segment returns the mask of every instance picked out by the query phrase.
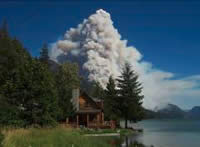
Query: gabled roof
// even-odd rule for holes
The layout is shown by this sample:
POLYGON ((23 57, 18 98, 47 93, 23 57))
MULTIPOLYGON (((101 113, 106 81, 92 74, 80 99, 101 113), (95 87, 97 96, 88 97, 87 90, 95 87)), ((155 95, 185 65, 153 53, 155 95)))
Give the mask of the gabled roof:
POLYGON ((98 99, 94 99, 87 94, 86 92, 81 90, 80 92, 80 96, 84 96, 86 99, 87 97, 87 99, 92 105, 98 109, 101 109, 102 111, 102 108, 98 106, 96 102, 98 102, 96 100, 98 99))

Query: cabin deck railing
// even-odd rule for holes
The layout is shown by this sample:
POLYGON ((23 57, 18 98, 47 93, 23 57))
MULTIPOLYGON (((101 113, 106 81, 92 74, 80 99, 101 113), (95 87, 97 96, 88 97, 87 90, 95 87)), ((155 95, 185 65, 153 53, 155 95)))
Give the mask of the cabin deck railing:
MULTIPOLYGON (((98 122, 96 121, 92 121, 88 123, 87 126, 84 127, 91 128, 113 128, 113 125, 111 121, 98 122)), ((68 125, 75 128, 78 127, 82 126, 80 125, 77 126, 77 123, 73 122, 71 122, 66 125, 68 125)))
POLYGON ((103 122, 89 122, 87 127, 90 128, 110 128, 111 126, 111 125, 109 121, 104 121, 106 122, 101 123, 103 122))

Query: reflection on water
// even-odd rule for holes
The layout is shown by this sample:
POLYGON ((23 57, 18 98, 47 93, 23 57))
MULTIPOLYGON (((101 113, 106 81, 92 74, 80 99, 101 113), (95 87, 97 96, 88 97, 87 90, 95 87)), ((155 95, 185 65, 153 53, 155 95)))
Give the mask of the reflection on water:
MULTIPOLYGON (((135 147, 131 145, 136 141, 143 144, 148 146, 152 145, 155 147, 200 147, 200 120, 146 120, 141 122, 137 125, 137 126, 144 129, 144 132, 133 135, 128 136, 128 138, 124 138, 124 139, 121 144, 123 144, 120 146, 126 147, 128 144, 128 147, 135 147)), ((128 124, 130 125, 134 125, 136 128, 135 124, 128 124)))
POLYGON ((120 145, 120 147, 145 147, 142 143, 138 142, 136 138, 137 138, 136 135, 130 135, 125 137, 124 137, 123 141, 120 145))
MULTIPOLYGON (((124 137, 121 139, 121 142, 119 146, 122 147, 147 147, 147 145, 144 146, 143 141, 141 139, 143 135, 143 133, 134 133, 134 134, 124 137)), ((134 122, 134 124, 130 122, 128 122, 128 126, 136 129, 143 129, 139 124, 135 124, 134 122)), ((123 120, 121 123, 120 121, 120 126, 123 127, 125 126, 123 120)), ((149 147, 153 147, 152 145, 149 147)))
POLYGON ((144 146, 142 143, 138 142, 137 137, 140 135, 138 134, 133 134, 128 136, 122 137, 113 137, 111 141, 110 142, 111 146, 114 147, 146 147, 148 146, 144 146))

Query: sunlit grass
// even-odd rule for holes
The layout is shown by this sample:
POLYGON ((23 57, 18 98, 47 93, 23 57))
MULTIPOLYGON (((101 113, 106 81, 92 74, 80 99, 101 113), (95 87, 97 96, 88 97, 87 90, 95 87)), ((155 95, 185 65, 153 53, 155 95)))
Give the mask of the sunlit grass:
POLYGON ((72 129, 63 127, 59 127, 51 129, 52 128, 44 128, 38 129, 34 128, 26 129, 14 129, 3 131, 5 138, 3 142, 4 147, 109 147, 111 146, 109 137, 107 140, 101 141, 103 140, 96 138, 98 137, 87 137, 80 134, 80 132, 75 129, 72 129))
MULTIPOLYGON (((119 129, 114 130, 108 129, 98 130, 84 129, 80 129, 68 128, 64 125, 59 125, 58 127, 52 128, 29 128, 25 129, 21 128, 17 129, 11 128, 4 128, 2 132, 3 136, 4 134, 3 141, 3 146, 1 147, 119 147, 121 143, 123 137, 116 137, 108 136, 104 137, 102 136, 100 137, 84 136, 84 134, 92 133, 96 134, 107 133, 112 133, 119 132, 119 129)), ((120 129, 120 134, 125 134, 130 133, 130 130, 124 129, 120 129)), ((130 147, 145 147, 139 144, 134 144, 130 147)))

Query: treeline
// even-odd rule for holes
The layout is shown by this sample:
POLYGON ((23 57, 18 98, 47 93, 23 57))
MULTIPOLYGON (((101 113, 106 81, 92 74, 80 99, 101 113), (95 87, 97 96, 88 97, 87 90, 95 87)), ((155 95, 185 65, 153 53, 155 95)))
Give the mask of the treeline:
POLYGON ((80 78, 78 72, 78 65, 71 63, 66 63, 57 67, 56 72, 51 70, 49 63, 48 50, 47 45, 43 45, 39 58, 32 57, 19 40, 10 36, 8 30, 6 22, 4 22, 0 29, 0 125, 10 125, 15 126, 24 127, 36 124, 42 126, 51 125, 55 125, 59 121, 64 121, 66 117, 67 117, 73 114, 73 110, 72 106, 70 102, 71 96, 71 92, 72 88, 79 87, 80 83, 80 78))

